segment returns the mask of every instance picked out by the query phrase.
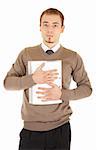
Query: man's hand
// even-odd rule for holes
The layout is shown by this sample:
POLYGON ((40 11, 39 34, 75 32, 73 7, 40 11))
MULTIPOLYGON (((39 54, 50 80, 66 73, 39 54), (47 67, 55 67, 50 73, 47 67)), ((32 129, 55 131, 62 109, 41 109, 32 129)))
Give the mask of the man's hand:
POLYGON ((48 83, 46 84, 54 82, 54 79, 55 81, 58 77, 58 73, 56 69, 45 71, 42 70, 45 64, 46 63, 42 63, 35 71, 32 76, 33 79, 35 83, 40 84, 48 83))
POLYGON ((42 96, 38 96, 38 98, 42 99, 42 101, 53 100, 59 100, 61 98, 61 94, 62 94, 61 90, 57 85, 53 83, 51 83, 47 84, 51 86, 51 88, 46 88, 40 87, 37 89, 41 90, 36 92, 38 94, 42 94, 42 96))

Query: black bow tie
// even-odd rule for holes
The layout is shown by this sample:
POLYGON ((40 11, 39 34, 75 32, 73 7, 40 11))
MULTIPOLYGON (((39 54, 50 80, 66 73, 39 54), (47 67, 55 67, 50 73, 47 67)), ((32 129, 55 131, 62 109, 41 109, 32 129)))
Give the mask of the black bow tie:
POLYGON ((52 50, 47 50, 46 53, 50 55, 54 53, 52 50))

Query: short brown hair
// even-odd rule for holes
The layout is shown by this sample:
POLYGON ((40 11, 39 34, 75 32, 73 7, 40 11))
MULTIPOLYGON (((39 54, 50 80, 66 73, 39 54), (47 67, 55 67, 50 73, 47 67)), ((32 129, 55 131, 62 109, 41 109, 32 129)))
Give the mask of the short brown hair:
POLYGON ((64 15, 62 14, 63 13, 58 10, 59 9, 52 8, 48 8, 50 9, 45 9, 47 10, 43 11, 40 17, 40 27, 41 25, 42 16, 45 14, 47 14, 52 15, 50 14, 59 15, 60 16, 62 23, 62 27, 64 24, 64 15))

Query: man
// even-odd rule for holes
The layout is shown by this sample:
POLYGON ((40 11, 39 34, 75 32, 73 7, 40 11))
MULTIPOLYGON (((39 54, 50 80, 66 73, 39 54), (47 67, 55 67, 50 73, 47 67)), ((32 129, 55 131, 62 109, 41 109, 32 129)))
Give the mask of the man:
POLYGON ((76 52, 70 50, 65 48, 59 43, 59 39, 61 34, 64 30, 64 16, 59 10, 52 8, 46 10, 41 14, 40 19, 40 29, 42 36, 43 40, 42 44, 38 45, 39 46, 25 48, 19 55, 15 63, 13 64, 4 81, 4 85, 6 89, 11 90, 24 90, 24 95, 22 109, 22 118, 24 121, 24 126, 20 133, 20 137, 19 150, 51 150, 49 149, 56 150, 70 150, 71 134, 71 130, 69 120, 69 118, 72 113, 72 111, 69 105, 69 100, 76 100, 81 99, 90 95, 92 91, 90 83, 81 58, 76 52), (44 64, 42 64, 37 68, 33 74, 28 75, 28 61, 32 60, 36 60, 34 61, 41 60, 39 61, 62 60, 62 88, 58 87, 54 82, 58 77, 58 71, 56 69, 43 71, 44 64), (49 105, 34 105, 29 103, 29 88, 38 84, 43 84, 45 83, 51 86, 51 88, 39 87, 37 93, 42 95, 38 98, 45 100, 45 101, 50 100, 50 101, 55 100, 62 100, 62 103, 49 105), (69 89, 71 78, 71 76, 76 83, 77 87, 74 89, 69 89), (50 50, 48 53, 48 48, 50 50))

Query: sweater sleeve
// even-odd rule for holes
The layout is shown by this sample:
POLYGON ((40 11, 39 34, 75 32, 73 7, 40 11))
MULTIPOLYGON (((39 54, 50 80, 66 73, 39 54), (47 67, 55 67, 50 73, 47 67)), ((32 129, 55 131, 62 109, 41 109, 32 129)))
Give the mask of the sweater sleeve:
POLYGON ((21 52, 16 60, 16 62, 14 63, 9 71, 6 76, 4 80, 4 85, 5 89, 10 90, 21 90, 29 88, 35 84, 32 78, 32 75, 26 75, 26 67, 24 63, 24 58, 23 54, 25 53, 25 49, 22 51, 21 52))
POLYGON ((77 87, 74 89, 68 89, 62 88, 62 93, 61 98, 63 101, 68 100, 76 100, 81 99, 87 97, 91 95, 92 91, 91 85, 89 79, 85 70, 83 62, 81 57, 76 53, 76 57, 75 55, 76 58, 74 62, 75 62, 75 66, 72 73, 72 77, 73 79, 76 83, 77 87))

